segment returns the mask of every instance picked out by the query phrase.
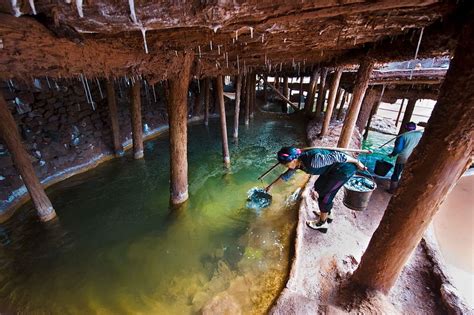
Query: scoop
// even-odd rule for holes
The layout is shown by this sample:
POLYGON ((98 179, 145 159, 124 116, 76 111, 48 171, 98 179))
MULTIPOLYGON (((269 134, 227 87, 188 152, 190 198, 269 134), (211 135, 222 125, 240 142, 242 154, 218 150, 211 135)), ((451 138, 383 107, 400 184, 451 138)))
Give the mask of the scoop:
POLYGON ((265 208, 271 205, 272 197, 268 192, 266 192, 264 188, 254 187, 247 192, 248 196, 247 201, 247 207, 253 209, 258 209, 265 208))

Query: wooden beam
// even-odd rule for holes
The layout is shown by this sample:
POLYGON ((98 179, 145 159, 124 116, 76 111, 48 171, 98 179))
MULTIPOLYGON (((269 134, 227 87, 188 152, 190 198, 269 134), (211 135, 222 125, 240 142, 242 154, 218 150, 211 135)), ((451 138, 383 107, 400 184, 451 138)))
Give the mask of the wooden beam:
POLYGON ((238 138, 239 121, 240 105, 241 96, 242 80, 242 74, 239 74, 236 79, 236 84, 235 103, 234 124, 233 134, 233 138, 236 139, 238 138))
POLYGON ((331 84, 329 97, 324 119, 321 131, 319 135, 321 137, 323 137, 327 133, 331 119, 336 100, 336 95, 338 91, 339 84, 343 69, 341 68, 336 68, 334 74, 331 84))
POLYGON ((106 80, 107 98, 108 104, 110 123, 111 121, 112 136, 113 140, 114 152, 116 156, 122 156, 124 153, 122 143, 120 140, 120 131, 116 101, 114 84, 112 80, 106 80))
POLYGON ((397 117, 395 122, 395 126, 398 126, 399 121, 401 114, 401 113, 403 109, 404 104, 406 99, 404 98, 403 98, 401 103, 400 108, 398 112, 397 117))
MULTIPOLYGON (((221 132, 222 142, 222 149, 224 164, 226 167, 230 167, 230 155, 228 145, 227 132, 225 107, 223 89, 223 80, 222 76, 217 76, 217 82, 216 86, 218 95, 219 106, 220 112, 221 132)), ((247 107, 248 110, 248 104, 247 107)))
POLYGON ((368 86, 369 77, 374 65, 374 60, 367 58, 361 62, 357 75, 356 83, 355 85, 351 103, 342 128, 340 137, 338 143, 338 147, 348 148, 349 146, 354 129, 355 125, 366 90, 368 86))
POLYGON ((14 119, 3 96, 0 91, 0 135, 7 147, 14 164, 24 183, 29 193, 41 221, 48 221, 56 217, 55 211, 39 180, 36 175, 29 156, 22 143, 20 135, 14 119))
POLYGON ((460 31, 461 35, 438 99, 422 138, 407 162, 397 192, 391 199, 380 223, 373 235, 357 269, 354 273, 351 280, 354 285, 370 290, 377 290, 387 294, 392 287, 431 223, 440 206, 465 170, 471 165, 474 148, 474 78, 472 71, 474 63, 474 16, 471 11, 469 22, 460 31))
POLYGON ((181 54, 182 59, 179 77, 168 81, 169 88, 168 99, 169 103, 167 107, 169 122, 170 156, 170 201, 172 205, 178 205, 184 202, 188 199, 188 172, 187 149, 187 118, 188 108, 187 104, 189 84, 191 76, 191 70, 194 58, 194 54, 189 52, 181 54))
POLYGON ((141 83, 139 80, 135 80, 135 82, 132 82, 131 91, 131 114, 132 132, 132 136, 134 156, 135 159, 140 159, 144 157, 143 148, 143 128, 142 124, 141 103, 141 83))

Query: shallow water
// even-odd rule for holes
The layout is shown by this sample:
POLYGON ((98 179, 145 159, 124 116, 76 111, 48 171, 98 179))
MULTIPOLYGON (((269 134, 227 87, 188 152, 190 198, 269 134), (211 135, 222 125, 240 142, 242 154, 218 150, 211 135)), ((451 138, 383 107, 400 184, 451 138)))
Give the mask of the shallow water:
POLYGON ((167 133, 145 144, 145 160, 134 161, 129 153, 121 159, 109 161, 95 169, 62 182, 47 190, 60 220, 45 224, 39 223, 30 203, 22 208, 12 220, 0 226, 0 309, 7 312, 61 314, 125 314, 129 313, 164 314, 188 314, 197 312, 213 298, 214 305, 223 299, 226 305, 236 305, 245 313, 264 313, 284 284, 289 265, 290 241, 296 218, 294 191, 305 181, 305 176, 298 176, 288 184, 274 188, 271 207, 263 209, 250 209, 245 206, 249 188, 266 185, 285 169, 279 167, 261 184, 255 178, 275 163, 275 153, 283 145, 301 144, 304 137, 304 123, 257 116, 249 128, 241 127, 239 143, 230 143, 232 167, 228 172, 222 166, 220 135, 218 121, 212 121, 209 127, 194 125, 189 127, 189 202, 179 209, 171 211, 168 206, 169 190, 169 145, 167 133))

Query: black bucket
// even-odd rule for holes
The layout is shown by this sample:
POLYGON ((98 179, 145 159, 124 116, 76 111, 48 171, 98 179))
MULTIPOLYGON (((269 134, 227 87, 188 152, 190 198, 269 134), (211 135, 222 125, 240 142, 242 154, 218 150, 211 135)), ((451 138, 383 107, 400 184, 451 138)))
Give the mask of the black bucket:
POLYGON ((393 165, 389 162, 382 160, 377 160, 375 165, 374 172, 377 175, 382 176, 386 176, 388 172, 392 169, 393 165))
POLYGON ((347 182, 344 186, 344 193, 343 204, 350 209, 358 211, 362 211, 366 209, 369 203, 371 196, 372 192, 376 189, 377 185, 374 181, 368 178, 363 176, 355 175, 353 179, 363 178, 369 182, 371 187, 366 186, 364 191, 357 190, 350 187, 347 182))

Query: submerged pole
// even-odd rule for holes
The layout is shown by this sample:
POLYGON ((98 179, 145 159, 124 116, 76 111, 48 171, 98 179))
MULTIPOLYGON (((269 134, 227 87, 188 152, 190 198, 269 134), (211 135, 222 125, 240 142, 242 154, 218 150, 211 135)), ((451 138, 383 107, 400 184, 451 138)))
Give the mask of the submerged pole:
POLYGON ((188 172, 187 149, 187 101, 189 85, 191 74, 191 69, 194 58, 194 54, 189 52, 182 55, 182 59, 181 68, 175 78, 169 80, 169 95, 168 99, 169 103, 167 107, 169 120, 170 157, 170 202, 174 205, 178 205, 184 202, 188 199, 188 172))
POLYGON ((12 160, 26 187, 29 193, 36 210, 41 221, 49 221, 57 216, 50 200, 46 194, 36 174, 31 162, 29 155, 21 142, 21 138, 16 124, 14 119, 2 94, 0 92, 0 138, 2 138, 10 153, 12 160))
POLYGON ((372 59, 366 58, 362 62, 357 73, 356 83, 354 87, 353 93, 352 100, 345 118, 340 137, 338 143, 338 147, 348 147, 354 130, 355 125, 360 109, 362 101, 369 83, 369 78, 373 68, 374 62, 372 59))
POLYGON ((327 133, 332 115, 336 99, 336 96, 343 69, 341 68, 336 68, 331 84, 330 91, 327 108, 324 119, 321 131, 319 136, 322 137, 327 133))
POLYGON ((471 12, 469 22, 464 24, 450 65, 440 91, 439 97, 420 142, 408 160, 397 192, 391 199, 380 223, 373 235, 357 269, 351 279, 353 284, 369 290, 377 290, 387 294, 397 280, 402 270, 430 224, 439 207, 460 177, 471 164, 474 147, 474 79, 472 72, 474 65, 474 20, 471 12))
POLYGON ((234 122, 233 137, 236 140, 238 137, 239 121, 240 105, 242 81, 242 76, 240 73, 237 77, 236 82, 235 104, 234 122))
POLYGON ((108 105, 110 122, 111 122, 112 136, 113 140, 114 152, 116 156, 122 156, 124 153, 122 144, 120 140, 120 129, 119 124, 117 107, 116 102, 114 85, 113 81, 107 80, 106 84, 108 105))
POLYGON ((142 125, 141 102, 141 80, 136 80, 132 82, 131 91, 131 112, 132 132, 133 150, 135 159, 140 159, 144 157, 143 150, 143 129, 142 125))
MULTIPOLYGON (((219 107, 220 111, 221 132, 222 140, 222 149, 224 164, 226 167, 230 167, 230 155, 228 145, 227 133, 226 118, 224 99, 223 88, 222 75, 217 76, 217 82, 216 86, 217 90, 219 107)), ((248 109, 248 104, 247 107, 248 109)))

